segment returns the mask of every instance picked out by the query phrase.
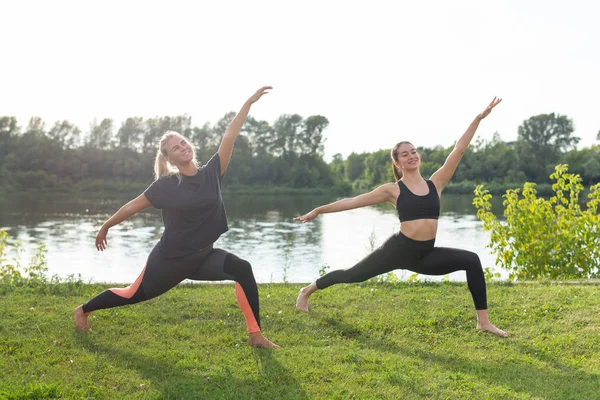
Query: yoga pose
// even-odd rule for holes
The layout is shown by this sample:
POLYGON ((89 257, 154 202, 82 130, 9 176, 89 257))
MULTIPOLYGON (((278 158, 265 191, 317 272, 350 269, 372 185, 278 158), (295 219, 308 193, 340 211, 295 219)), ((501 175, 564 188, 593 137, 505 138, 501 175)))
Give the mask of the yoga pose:
POLYGON ((165 228, 160 240, 150 253, 145 267, 135 282, 127 288, 115 288, 106 290, 74 310, 76 328, 89 331, 88 318, 89 313, 96 310, 136 303, 153 298, 169 290, 185 279, 208 281, 235 280, 235 294, 245 319, 249 334, 248 345, 259 347, 280 348, 262 335, 260 326, 258 290, 250 263, 222 249, 213 248, 213 244, 228 228, 226 213, 221 195, 221 183, 230 159, 235 141, 252 105, 272 88, 267 86, 260 89, 246 101, 225 132, 218 150, 204 166, 199 167, 190 141, 177 132, 169 131, 161 137, 155 163, 155 181, 139 196, 125 205, 103 224, 96 238, 96 248, 102 252, 106 247, 108 230, 140 211, 152 206, 161 210, 165 228))
POLYGON ((480 123, 502 100, 495 98, 480 115, 478 115, 458 141, 442 167, 433 174, 429 180, 425 180, 420 173, 420 157, 415 147, 410 142, 401 142, 395 145, 391 152, 392 166, 396 182, 385 184, 368 193, 352 198, 347 198, 316 208, 307 214, 294 219, 305 223, 315 218, 320 214, 343 211, 385 202, 392 202, 396 207, 401 224, 399 233, 393 235, 380 247, 349 269, 332 271, 300 290, 295 307, 302 311, 308 311, 308 297, 318 289, 324 289, 335 284, 361 282, 396 269, 406 269, 423 275, 443 275, 460 270, 466 270, 467 283, 475 305, 477 316, 477 328, 504 337, 508 335, 490 323, 488 316, 485 278, 478 255, 469 251, 451 248, 435 247, 435 243, 440 207, 440 195, 453 175, 462 157, 473 137, 480 123))

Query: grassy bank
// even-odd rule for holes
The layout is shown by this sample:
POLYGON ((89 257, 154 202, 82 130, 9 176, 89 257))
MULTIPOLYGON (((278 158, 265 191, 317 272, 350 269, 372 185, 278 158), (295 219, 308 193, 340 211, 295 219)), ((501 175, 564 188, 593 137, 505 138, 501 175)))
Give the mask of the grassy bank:
POLYGON ((117 398, 170 399, 227 398, 236 399, 409 398, 596 399, 600 396, 600 283, 490 283, 489 298, 492 321, 512 335, 507 340, 476 331, 471 299, 464 283, 403 283, 393 284, 340 285, 313 295, 310 314, 296 312, 293 307, 299 285, 271 284, 259 285, 264 334, 284 348, 278 351, 250 349, 245 343, 245 326, 233 294, 233 285, 181 286, 156 299, 140 304, 95 312, 90 318, 92 333, 76 333, 71 317, 72 309, 103 288, 96 284, 71 288, 61 294, 44 294, 19 288, 0 296, 0 398, 117 398))
MULTIPOLYGON (((83 196, 93 197, 102 196, 122 196, 133 197, 137 196, 145 190, 151 182, 145 183, 141 183, 103 182, 103 184, 91 185, 82 185, 60 188, 34 188, 25 190, 17 188, 0 186, 0 191, 5 195, 15 197, 33 195, 46 195, 71 197, 75 194, 83 196)), ((240 195, 255 195, 259 196, 268 195, 305 195, 309 196, 316 195, 345 195, 351 193, 350 189, 345 186, 299 188, 283 186, 235 185, 224 183, 223 190, 223 194, 240 195)))
MULTIPOLYGON (((44 195, 70 196, 74 194, 88 196, 114 196, 119 195, 133 197, 143 192, 151 182, 100 181, 94 181, 70 186, 58 187, 35 188, 25 189, 6 186, 0 186, 0 191, 6 195, 19 196, 35 194, 44 195)), ((223 188, 223 193, 231 195, 304 195, 308 196, 319 195, 354 196, 371 190, 380 185, 362 187, 353 189, 350 184, 345 184, 328 187, 314 187, 298 188, 279 185, 249 185, 229 184, 225 181, 223 188)), ((502 195, 508 190, 522 187, 523 183, 506 184, 475 182, 463 182, 455 183, 451 182, 446 188, 444 194, 467 194, 472 195, 476 186, 482 183, 491 194, 502 195)), ((550 184, 542 183, 535 186, 540 195, 547 196, 553 194, 550 184)))

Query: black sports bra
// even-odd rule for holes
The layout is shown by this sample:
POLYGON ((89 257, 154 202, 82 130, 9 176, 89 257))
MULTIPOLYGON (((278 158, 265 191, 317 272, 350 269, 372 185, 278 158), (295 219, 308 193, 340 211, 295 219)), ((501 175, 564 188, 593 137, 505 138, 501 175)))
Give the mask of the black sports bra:
POLYGON ((431 180, 426 180, 429 190, 428 194, 421 196, 413 194, 401 180, 396 183, 398 183, 400 190, 400 194, 397 200, 396 207, 400 221, 401 222, 422 219, 438 219, 440 212, 440 199, 436 188, 431 180))

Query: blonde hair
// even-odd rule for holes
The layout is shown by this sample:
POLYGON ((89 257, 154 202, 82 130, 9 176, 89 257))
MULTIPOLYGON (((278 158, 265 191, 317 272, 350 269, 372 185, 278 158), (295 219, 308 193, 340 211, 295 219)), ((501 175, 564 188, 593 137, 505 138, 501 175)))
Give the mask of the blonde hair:
MULTIPOLYGON (((166 144, 169 139, 173 137, 178 137, 187 141, 191 146, 191 141, 186 137, 175 131, 166 131, 160 139, 154 166, 154 170, 155 180, 163 176, 179 174, 179 171, 176 166, 171 163, 168 159, 168 149, 166 148, 166 144)), ((198 163, 196 159, 196 154, 192 145, 192 161, 198 169, 198 163)), ((180 182, 182 177, 178 176, 180 180, 180 182)))

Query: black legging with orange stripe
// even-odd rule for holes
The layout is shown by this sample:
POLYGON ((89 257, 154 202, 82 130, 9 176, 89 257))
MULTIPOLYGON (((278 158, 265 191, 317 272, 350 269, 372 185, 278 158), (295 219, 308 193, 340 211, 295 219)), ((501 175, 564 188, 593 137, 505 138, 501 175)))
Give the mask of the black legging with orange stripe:
POLYGON ((81 306, 86 313, 96 310, 137 303, 156 297, 174 287, 179 283, 186 279, 205 281, 231 280, 236 282, 235 288, 236 298, 245 318, 247 327, 250 333, 260 332, 259 302, 257 286, 250 263, 222 249, 215 249, 211 246, 186 256, 175 258, 164 258, 161 253, 158 243, 149 255, 146 266, 134 283, 128 287, 108 289, 81 306))

